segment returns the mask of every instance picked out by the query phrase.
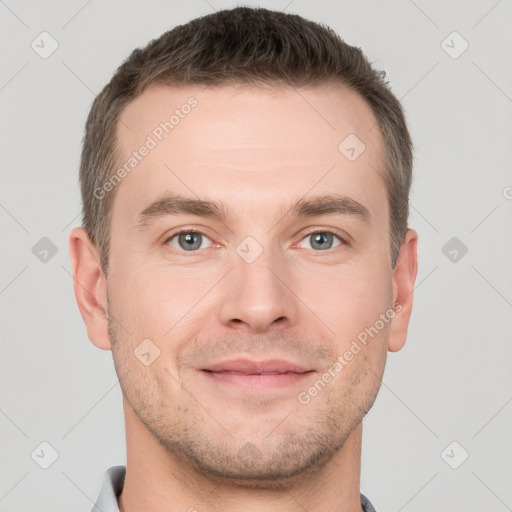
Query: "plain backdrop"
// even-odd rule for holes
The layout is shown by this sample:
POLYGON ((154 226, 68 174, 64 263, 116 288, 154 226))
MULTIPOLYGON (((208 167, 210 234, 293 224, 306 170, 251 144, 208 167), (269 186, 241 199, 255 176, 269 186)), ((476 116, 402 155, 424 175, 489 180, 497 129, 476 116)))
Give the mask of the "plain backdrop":
MULTIPOLYGON (((408 341, 402 352, 390 354, 379 396, 364 422, 361 489, 380 512, 485 511, 512 511, 512 228, 512 0, 451 1, 399 0, 377 1, 278 0, 246 3, 298 14, 333 27, 348 43, 361 47, 377 68, 385 70, 393 91, 403 103, 416 149, 410 224, 419 234, 419 270, 408 341)), ((238 5, 228 0, 159 1, 83 0, 42 1, 0 0, 0 35, 2 62, 0 68, 1 253, 0 279, 1 343, 0 374, 0 511, 89 511, 98 494, 104 471, 111 465, 126 463, 122 397, 110 352, 98 349, 89 341, 74 298, 68 249, 69 230, 81 223, 78 168, 85 119, 94 98, 131 51, 168 30, 195 17, 238 5)))

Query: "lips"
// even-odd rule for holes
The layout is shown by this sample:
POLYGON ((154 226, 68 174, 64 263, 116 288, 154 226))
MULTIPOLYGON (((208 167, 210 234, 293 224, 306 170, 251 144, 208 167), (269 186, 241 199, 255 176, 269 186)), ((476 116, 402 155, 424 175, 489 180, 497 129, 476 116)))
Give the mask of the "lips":
POLYGON ((276 375, 290 373, 302 374, 311 371, 304 367, 289 361, 279 360, 252 361, 247 359, 236 359, 210 364, 207 368, 203 368, 204 371, 240 375, 276 375))
POLYGON ((284 396, 296 391, 299 386, 303 387, 305 383, 316 370, 309 370, 305 367, 290 361, 276 359, 261 361, 254 361, 246 359, 235 359, 211 364, 207 368, 202 368, 200 373, 214 386, 215 393, 223 392, 225 397, 234 397, 239 400, 240 393, 276 393, 276 396, 284 396))

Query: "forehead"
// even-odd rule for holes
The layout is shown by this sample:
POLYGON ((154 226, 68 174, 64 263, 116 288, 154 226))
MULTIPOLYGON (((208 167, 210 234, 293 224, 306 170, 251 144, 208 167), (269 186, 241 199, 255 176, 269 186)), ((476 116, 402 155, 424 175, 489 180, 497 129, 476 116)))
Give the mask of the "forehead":
POLYGON ((235 209, 266 208, 284 197, 297 200, 312 191, 317 195, 327 191, 345 194, 382 213, 386 202, 384 183, 379 174, 383 172, 383 140, 375 118, 370 108, 358 94, 346 88, 287 89, 278 87, 263 89, 252 87, 175 87, 152 85, 124 109, 119 122, 117 135, 119 163, 126 171, 117 191, 113 209, 124 216, 134 210, 141 211, 150 202, 168 193, 232 203, 235 209))

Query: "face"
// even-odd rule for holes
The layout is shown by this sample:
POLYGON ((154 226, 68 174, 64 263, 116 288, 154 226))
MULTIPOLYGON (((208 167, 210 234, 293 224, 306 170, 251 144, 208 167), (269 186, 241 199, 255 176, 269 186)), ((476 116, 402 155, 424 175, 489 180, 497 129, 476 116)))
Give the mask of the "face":
POLYGON ((169 454, 182 457, 199 470, 226 478, 262 480, 295 475, 332 459, 371 406, 377 394, 390 341, 395 296, 389 244, 387 192, 382 178, 383 142, 370 108, 353 92, 343 89, 315 89, 299 91, 222 88, 211 89, 152 86, 124 110, 118 132, 120 161, 134 164, 117 186, 112 216, 108 287, 109 332, 115 366, 128 409, 169 454), (214 203, 205 206, 191 201, 214 203))

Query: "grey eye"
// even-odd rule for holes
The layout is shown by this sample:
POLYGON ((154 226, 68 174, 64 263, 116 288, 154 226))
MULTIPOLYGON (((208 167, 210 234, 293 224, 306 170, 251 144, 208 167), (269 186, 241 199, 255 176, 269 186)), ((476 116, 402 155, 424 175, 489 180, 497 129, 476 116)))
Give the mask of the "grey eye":
MULTIPOLYGON (((310 241, 310 246, 305 248, 317 249, 315 250, 327 250, 333 248, 334 239, 338 239, 341 243, 341 239, 333 233, 328 232, 324 231, 319 232, 311 233, 302 240, 310 241)), ((334 248, 342 244, 339 242, 334 248)))
POLYGON ((203 243, 204 239, 209 240, 207 236, 201 233, 192 231, 185 231, 174 234, 168 241, 171 245, 177 249, 180 249, 188 252, 197 250, 202 248, 203 243), (176 241, 178 245, 175 244, 176 241))

